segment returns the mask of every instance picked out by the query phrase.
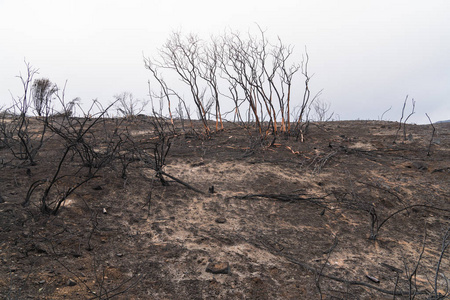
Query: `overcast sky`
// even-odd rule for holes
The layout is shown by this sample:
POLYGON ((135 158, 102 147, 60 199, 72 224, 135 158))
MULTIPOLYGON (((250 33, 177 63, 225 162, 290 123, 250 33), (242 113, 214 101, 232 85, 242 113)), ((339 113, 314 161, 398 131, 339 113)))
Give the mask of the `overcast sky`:
MULTIPOLYGON (((206 39, 212 34, 220 34, 227 28, 244 32, 255 30, 256 23, 266 30, 270 39, 280 37, 284 42, 295 46, 295 52, 299 60, 306 46, 310 57, 309 72, 315 74, 311 82, 312 92, 323 89, 321 100, 331 103, 331 109, 342 119, 378 119, 384 111, 393 107, 383 118, 396 121, 400 118, 401 108, 406 95, 416 100, 416 113, 410 120, 416 123, 427 123, 425 112, 435 121, 450 119, 450 1, 420 0, 359 1, 247 0, 208 1, 198 0, 181 1, 171 0, 100 0, 38 0, 0 0, 0 107, 11 103, 11 92, 15 97, 21 93, 20 81, 14 76, 25 71, 24 58, 40 71, 37 78, 45 77, 62 87, 67 79, 66 98, 80 97, 85 104, 96 97, 104 103, 111 103, 113 95, 126 91, 133 93, 136 98, 148 98, 148 80, 151 74, 144 68, 143 56, 153 56, 173 31, 196 34, 206 39)), ((302 86, 302 78, 298 75, 296 85, 302 86)))

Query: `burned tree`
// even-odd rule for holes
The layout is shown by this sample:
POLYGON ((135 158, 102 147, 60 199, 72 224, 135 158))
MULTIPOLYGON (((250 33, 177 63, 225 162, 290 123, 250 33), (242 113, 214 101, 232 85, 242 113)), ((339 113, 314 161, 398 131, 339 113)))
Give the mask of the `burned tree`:
POLYGON ((230 85, 234 87, 234 91, 240 91, 244 96, 245 101, 248 102, 248 114, 247 121, 250 121, 252 115, 254 117, 256 128, 261 135, 263 132, 261 121, 261 115, 258 111, 258 99, 257 99, 252 86, 252 79, 257 77, 257 68, 255 59, 250 56, 251 47, 250 42, 247 42, 241 39, 238 33, 232 33, 229 35, 222 38, 223 43, 222 46, 223 51, 221 63, 221 70, 228 79, 230 85))
POLYGON ((132 93, 128 92, 123 92, 114 96, 116 105, 115 105, 117 112, 121 114, 124 118, 131 118, 135 117, 140 114, 144 111, 149 101, 141 100, 134 98, 132 93))
MULTIPOLYGON (((13 105, 2 113, 2 120, 0 126, 0 133, 3 146, 9 149, 15 158, 23 161, 27 161, 32 165, 37 165, 36 157, 47 138, 46 135, 47 129, 46 122, 42 122, 39 130, 30 131, 30 121, 29 114, 30 110, 33 106, 32 99, 37 99, 34 92, 35 88, 32 86, 33 78, 38 73, 38 69, 33 68, 30 63, 25 62, 26 68, 26 75, 21 74, 17 76, 21 81, 23 89, 23 94, 18 97, 13 97, 13 105), (13 116, 10 121, 6 121, 7 116, 13 116)), ((54 86, 49 86, 47 82, 43 97, 39 97, 40 101, 36 101, 41 105, 40 100, 44 101, 48 101, 57 88, 54 86)), ((49 118, 50 112, 47 105, 44 110, 39 110, 45 119, 49 118)), ((35 81, 35 83, 41 81, 35 81)))
POLYGON ((40 209, 44 213, 56 215, 64 201, 76 190, 94 178, 100 170, 112 162, 122 140, 120 133, 116 130, 111 134, 102 134, 103 132, 94 130, 102 123, 105 127, 107 121, 103 117, 112 105, 103 110, 95 99, 91 106, 83 118, 70 118, 64 114, 62 119, 52 119, 48 121, 47 125, 50 130, 61 139, 64 146, 60 157, 50 177, 37 180, 30 185, 23 206, 29 205, 32 195, 39 190, 40 209), (101 110, 96 114, 91 114, 95 106, 101 110))
MULTIPOLYGON (((310 77, 307 73, 307 62, 300 65, 290 62, 293 51, 293 47, 284 44, 279 37, 277 44, 273 45, 268 41, 263 30, 260 28, 260 36, 249 35, 247 39, 243 39, 239 33, 232 32, 222 38, 221 70, 230 85, 230 97, 235 101, 236 111, 240 110, 237 94, 242 93, 249 106, 249 120, 253 117, 256 126, 262 136, 266 136, 270 132, 274 135, 281 133, 291 134, 292 98, 292 84, 296 73, 300 70, 307 78, 308 84, 310 77), (267 119, 267 129, 262 129, 267 119)), ((311 101, 310 96, 309 85, 307 84, 300 113, 303 118, 305 112, 311 101)))
POLYGON ((58 89, 56 85, 52 83, 49 79, 45 78, 36 79, 33 84, 32 89, 32 93, 34 105, 35 110, 39 117, 44 114, 48 115, 50 108, 52 97, 57 91, 58 89))
POLYGON ((267 38, 263 30, 259 27, 259 35, 249 34, 245 37, 236 32, 231 31, 219 37, 213 37, 208 41, 204 41, 192 34, 182 38, 181 33, 173 33, 159 52, 159 59, 145 59, 145 67, 151 71, 154 78, 159 84, 161 91, 159 98, 167 101, 171 116, 171 96, 178 98, 187 111, 187 106, 183 97, 163 79, 161 70, 174 74, 189 88, 191 98, 196 106, 197 114, 203 125, 206 135, 211 131, 208 124, 209 108, 215 107, 216 131, 223 129, 223 124, 221 108, 225 99, 233 101, 235 119, 254 124, 259 136, 265 139, 268 134, 290 133, 291 129, 292 103, 292 87, 295 74, 300 70, 307 77, 304 97, 301 105, 300 120, 304 119, 304 113, 314 98, 310 99, 309 82, 310 77, 307 72, 308 56, 306 61, 300 65, 290 62, 293 52, 293 47, 285 44, 278 37, 278 43, 272 45, 267 38), (246 109, 246 117, 242 116, 246 109), (243 104, 249 105, 244 108, 243 104))
POLYGON ((309 56, 307 52, 306 53, 301 64, 301 72, 304 77, 304 83, 305 87, 302 99, 302 102, 298 108, 299 110, 294 131, 297 138, 304 142, 304 137, 308 129, 309 123, 309 117, 308 119, 309 113, 310 105, 315 102, 322 92, 320 91, 311 98, 311 92, 309 83, 312 77, 308 72, 309 56))
POLYGON ((220 109, 220 103, 219 99, 220 95, 219 86, 218 73, 220 53, 219 52, 219 46, 218 42, 213 40, 210 47, 206 49, 205 54, 201 59, 202 64, 201 64, 199 76, 206 81, 211 93, 211 99, 215 107, 216 127, 216 131, 222 130, 224 129, 223 124, 222 117, 220 109))
POLYGON ((184 84, 185 83, 189 89, 193 101, 196 107, 204 128, 206 135, 210 135, 210 128, 207 121, 207 113, 204 102, 205 94, 206 89, 201 86, 200 66, 201 62, 202 48, 200 39, 194 35, 190 35, 184 39, 182 38, 180 33, 173 33, 160 51, 160 55, 161 61, 154 61, 148 58, 146 62, 146 67, 152 71, 155 76, 158 68, 174 70, 184 84))
POLYGON ((407 95, 404 101, 402 109, 401 117, 399 121, 399 126, 396 133, 393 143, 394 144, 396 143, 398 136, 403 124, 403 137, 404 141, 406 141, 406 123, 411 116, 415 113, 415 100, 413 99, 411 100, 412 106, 411 112, 404 120, 405 114, 405 110, 407 105, 408 99, 408 95, 407 95))

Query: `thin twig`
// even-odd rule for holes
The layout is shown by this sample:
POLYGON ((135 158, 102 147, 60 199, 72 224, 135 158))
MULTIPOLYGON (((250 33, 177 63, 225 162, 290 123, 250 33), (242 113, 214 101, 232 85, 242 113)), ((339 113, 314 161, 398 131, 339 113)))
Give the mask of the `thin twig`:
POLYGON ((422 207, 436 210, 441 211, 450 212, 450 209, 441 208, 433 206, 421 204, 414 204, 416 205, 411 205, 398 210, 390 215, 379 224, 373 237, 370 238, 374 240, 378 237, 377 236, 379 231, 384 224, 390 219, 394 216, 401 212, 409 209, 415 207, 422 207))
POLYGON ((427 113, 426 114, 426 115, 433 129, 429 144, 427 152, 427 156, 430 156, 431 154, 431 148, 432 144, 435 134, 436 129, 435 128, 432 122, 430 117, 429 117, 427 113))
MULTIPOLYGON (((450 227, 449 227, 446 232, 442 241, 442 246, 440 255, 436 268, 434 283, 434 287, 435 299, 439 299, 438 296, 438 278, 440 267, 442 260, 447 248, 450 246, 450 227)), ((446 294, 447 296, 448 292, 448 290, 446 294)), ((447 282, 448 285, 448 280, 446 280, 447 282)))

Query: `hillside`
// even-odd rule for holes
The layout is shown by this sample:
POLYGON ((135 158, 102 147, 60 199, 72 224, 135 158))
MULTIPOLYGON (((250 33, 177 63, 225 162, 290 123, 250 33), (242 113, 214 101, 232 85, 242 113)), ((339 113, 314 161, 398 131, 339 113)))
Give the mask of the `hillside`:
MULTIPOLYGON (((124 159, 120 151, 115 152, 117 158, 100 169, 87 181, 66 198, 56 215, 41 212, 40 200, 63 156, 65 141, 61 136, 47 134, 48 139, 36 157, 36 166, 18 161, 7 147, 1 147, 0 195, 4 201, 0 205, 0 297, 8 299, 40 298, 47 299, 318 299, 390 299, 409 299, 414 292, 417 299, 426 299, 438 294, 447 294, 450 271, 450 242, 450 123, 435 124, 436 132, 430 146, 432 128, 428 125, 407 125, 405 141, 402 128, 394 144, 399 124, 394 122, 366 121, 341 121, 310 124, 304 143, 293 137, 280 136, 263 141, 237 124, 227 123, 223 131, 213 132, 208 140, 182 130, 177 122, 177 134, 171 137, 166 159, 161 180, 155 177, 154 165, 136 153, 124 159), (22 206, 29 191, 30 201, 22 206)), ((93 140, 103 133, 110 134, 120 127, 135 144, 148 145, 146 157, 154 158, 156 134, 147 116, 122 121, 111 120, 86 139, 93 140)), ((69 153, 61 171, 62 176, 51 191, 51 199, 57 199, 86 176, 87 169, 74 151, 69 153)), ((40 121, 33 119, 29 125, 39 131, 40 121)))

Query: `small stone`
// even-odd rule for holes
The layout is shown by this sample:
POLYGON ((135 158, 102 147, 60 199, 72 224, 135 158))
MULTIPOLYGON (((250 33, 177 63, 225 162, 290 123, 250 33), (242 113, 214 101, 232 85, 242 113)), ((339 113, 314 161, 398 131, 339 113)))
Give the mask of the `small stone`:
POLYGON ((226 223, 227 220, 223 217, 218 217, 220 218, 215 219, 215 222, 221 224, 226 223))
POLYGON ((213 194, 214 193, 215 193, 214 185, 213 184, 210 188, 209 186, 209 193, 213 194))
POLYGON ((97 186, 96 186, 92 189, 97 190, 103 190, 103 188, 99 185, 97 186))
POLYGON ((102 212, 104 213, 102 214, 107 214, 107 212, 105 208, 103 208, 102 212))
POLYGON ((116 256, 121 257, 123 257, 123 254, 121 253, 117 253, 116 256))
POLYGON ((212 273, 215 274, 229 274, 229 263, 227 262, 215 262, 217 263, 212 262, 207 265, 206 272, 212 273))
POLYGON ((78 284, 74 281, 70 279, 68 279, 67 284, 67 286, 74 286, 78 284))
POLYGON ((38 284, 43 284, 47 281, 44 280, 42 280, 38 282, 40 283, 38 284))
POLYGON ((375 277, 368 275, 366 275, 367 278, 372 281, 376 283, 380 283, 380 280, 375 277))

